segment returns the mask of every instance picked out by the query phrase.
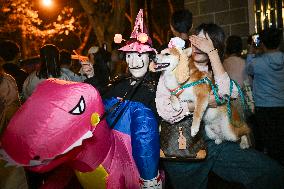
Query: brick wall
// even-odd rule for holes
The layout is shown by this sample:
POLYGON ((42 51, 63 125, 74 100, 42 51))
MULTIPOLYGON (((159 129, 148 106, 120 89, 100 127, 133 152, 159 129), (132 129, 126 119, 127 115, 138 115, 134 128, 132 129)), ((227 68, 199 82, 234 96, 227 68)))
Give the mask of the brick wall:
POLYGON ((244 38, 249 34, 249 27, 248 4, 248 0, 184 0, 185 8, 189 9, 193 14, 193 23, 194 27, 195 27, 204 22, 206 23, 211 22, 215 23, 219 25, 225 30, 226 36, 233 35, 238 35, 244 38))

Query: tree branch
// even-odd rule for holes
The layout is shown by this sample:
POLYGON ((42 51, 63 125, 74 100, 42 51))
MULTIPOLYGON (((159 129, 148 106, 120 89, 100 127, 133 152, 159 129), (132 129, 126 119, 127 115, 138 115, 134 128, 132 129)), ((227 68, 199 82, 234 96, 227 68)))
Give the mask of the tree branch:
POLYGON ((91 23, 88 27, 83 40, 81 44, 80 43, 80 47, 75 51, 78 52, 80 54, 81 54, 87 43, 90 36, 91 30, 92 32, 92 28, 91 23))
POLYGON ((170 15, 172 15, 174 11, 174 7, 171 0, 168 0, 169 9, 170 11, 170 15))
POLYGON ((132 22, 131 17, 130 18, 129 14, 125 13, 125 16, 130 23, 132 22))
POLYGON ((163 44, 162 40, 157 33, 153 33, 153 38, 156 39, 156 40, 161 46, 163 44))

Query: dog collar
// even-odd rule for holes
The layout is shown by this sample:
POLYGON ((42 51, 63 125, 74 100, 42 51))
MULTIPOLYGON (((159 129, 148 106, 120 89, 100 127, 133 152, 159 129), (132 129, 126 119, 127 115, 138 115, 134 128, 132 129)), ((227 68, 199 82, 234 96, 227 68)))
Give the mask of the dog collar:
POLYGON ((179 86, 173 89, 168 90, 171 92, 171 95, 174 95, 178 97, 184 90, 185 89, 181 88, 181 86, 179 86))

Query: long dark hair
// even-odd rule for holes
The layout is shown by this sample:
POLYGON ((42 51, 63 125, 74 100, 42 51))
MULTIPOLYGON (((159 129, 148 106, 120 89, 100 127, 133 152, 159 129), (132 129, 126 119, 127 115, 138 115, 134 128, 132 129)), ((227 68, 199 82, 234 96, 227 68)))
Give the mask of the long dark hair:
POLYGON ((107 64, 111 61, 111 54, 107 51, 101 48, 100 48, 98 52, 95 54, 94 59, 94 74, 95 76, 102 85, 107 85, 109 81, 110 73, 110 71, 107 64))
POLYGON ((219 26, 213 23, 206 24, 204 23, 197 27, 195 31, 196 35, 202 31, 202 29, 205 35, 207 33, 211 39, 213 43, 215 49, 216 48, 218 51, 218 53, 220 57, 221 61, 222 61, 224 57, 225 41, 225 34, 223 29, 219 26))
POLYGON ((41 66, 39 71, 37 75, 40 79, 43 78, 48 79, 46 78, 52 77, 57 78, 61 76, 60 68, 59 63, 59 52, 58 48, 54 45, 50 44, 47 44, 40 48, 40 56, 41 66))
POLYGON ((189 10, 185 9, 175 11, 171 17, 171 25, 174 29, 175 30, 180 33, 188 33, 190 30, 192 26, 192 14, 189 10))
POLYGON ((242 48, 242 41, 241 37, 236 35, 232 35, 227 38, 226 45, 226 55, 230 55, 235 54, 237 56, 241 56, 242 48))

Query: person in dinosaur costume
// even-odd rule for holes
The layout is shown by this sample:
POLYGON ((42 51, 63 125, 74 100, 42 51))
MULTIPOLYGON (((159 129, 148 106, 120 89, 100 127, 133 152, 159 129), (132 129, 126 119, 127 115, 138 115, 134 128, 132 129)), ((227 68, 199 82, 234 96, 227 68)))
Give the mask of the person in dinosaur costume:
MULTIPOLYGON (((130 126, 134 125, 138 128, 146 128, 155 118, 153 113, 138 106, 131 106, 131 110, 128 115, 131 117, 131 124, 125 125, 123 129, 109 127, 106 121, 103 102, 97 90, 91 85, 84 83, 79 83, 54 79, 48 79, 40 84, 32 95, 15 114, 8 126, 1 139, 2 147, 1 156, 10 163, 19 166, 23 166, 35 172, 47 172, 58 169, 61 167, 66 167, 63 172, 58 171, 58 175, 52 175, 50 181, 48 178, 41 188, 64 188, 74 172, 84 189, 94 188, 103 189, 136 189, 141 188, 141 170, 150 169, 152 167, 143 167, 140 171, 137 167, 138 163, 144 161, 143 157, 135 163, 134 158, 137 150, 133 147, 132 143, 138 143, 146 137, 151 136, 151 141, 157 143, 154 147, 158 147, 158 131, 154 128, 147 129, 147 133, 140 133, 130 134, 130 126)), ((149 153, 145 155, 151 156, 151 149, 141 146, 140 150, 149 153)), ((145 161, 151 160, 147 158, 145 161)))

